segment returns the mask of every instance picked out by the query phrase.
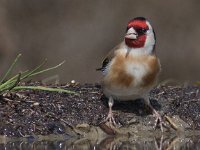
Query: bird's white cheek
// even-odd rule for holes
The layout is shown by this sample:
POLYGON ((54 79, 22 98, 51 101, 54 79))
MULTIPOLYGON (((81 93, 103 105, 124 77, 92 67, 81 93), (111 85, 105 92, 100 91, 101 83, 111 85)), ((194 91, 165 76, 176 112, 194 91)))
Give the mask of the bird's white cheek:
POLYGON ((150 32, 150 30, 149 30, 146 32, 147 36, 150 32))
POLYGON ((155 44, 155 39, 154 34, 150 31, 146 31, 150 33, 146 33, 147 39, 146 37, 145 48, 147 46, 151 46, 155 44))

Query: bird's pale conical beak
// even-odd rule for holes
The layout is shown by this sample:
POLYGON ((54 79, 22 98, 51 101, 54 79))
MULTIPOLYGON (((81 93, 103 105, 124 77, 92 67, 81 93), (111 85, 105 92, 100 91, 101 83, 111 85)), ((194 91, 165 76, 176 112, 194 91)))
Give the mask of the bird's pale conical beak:
POLYGON ((126 32, 125 38, 130 39, 137 39, 138 35, 134 28, 133 27, 129 29, 128 28, 127 34, 126 32))

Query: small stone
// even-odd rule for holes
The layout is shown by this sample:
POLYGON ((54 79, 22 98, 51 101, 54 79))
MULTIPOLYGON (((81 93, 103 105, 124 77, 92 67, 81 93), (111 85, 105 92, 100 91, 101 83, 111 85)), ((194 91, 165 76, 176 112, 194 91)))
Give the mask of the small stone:
POLYGON ((75 80, 71 80, 71 84, 75 84, 76 83, 75 80))
POLYGON ((129 125, 132 124, 138 123, 138 120, 135 118, 130 119, 132 120, 127 121, 127 122, 129 125))
POLYGON ((38 102, 36 102, 32 104, 34 105, 32 106, 37 106, 41 103, 38 102))
POLYGON ((88 133, 90 129, 90 125, 86 123, 82 123, 84 124, 78 124, 76 125, 76 129, 80 131, 78 132, 81 132, 88 133))

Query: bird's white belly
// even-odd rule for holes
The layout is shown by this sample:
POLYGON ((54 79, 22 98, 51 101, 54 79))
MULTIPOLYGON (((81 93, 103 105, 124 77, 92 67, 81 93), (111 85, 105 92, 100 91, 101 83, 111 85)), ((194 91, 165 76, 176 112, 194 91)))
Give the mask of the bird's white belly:
POLYGON ((105 74, 103 87, 104 91, 104 93, 107 97, 111 96, 117 99, 122 100, 128 100, 133 99, 140 98, 147 95, 152 87, 153 87, 154 81, 150 82, 151 83, 146 84, 145 80, 149 73, 155 71, 155 73, 158 73, 156 69, 152 71, 149 65, 152 62, 157 62, 157 60, 155 57, 147 55, 136 56, 130 53, 128 57, 126 57, 124 53, 120 54, 115 57, 108 67, 105 74))
POLYGON ((129 86, 116 85, 106 86, 104 88, 104 94, 108 97, 112 96, 114 99, 123 100, 132 100, 143 97, 145 95, 149 92, 149 88, 145 88, 141 86, 143 82, 143 77, 146 75, 148 67, 147 69, 147 66, 145 64, 133 63, 127 61, 124 65, 126 73, 131 76, 132 76, 134 80, 130 84, 129 86))
POLYGON ((106 88, 105 86, 104 91, 104 95, 105 93, 106 97, 110 97, 111 95, 114 99, 123 100, 132 100, 143 97, 147 95, 149 91, 149 89, 137 88, 122 88, 118 87, 112 88, 106 88))

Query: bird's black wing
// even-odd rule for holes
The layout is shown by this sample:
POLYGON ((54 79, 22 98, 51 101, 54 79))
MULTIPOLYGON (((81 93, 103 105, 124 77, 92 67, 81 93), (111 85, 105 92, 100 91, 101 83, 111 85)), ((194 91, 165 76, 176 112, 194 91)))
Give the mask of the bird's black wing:
POLYGON ((102 63, 102 66, 101 67, 96 69, 98 71, 104 71, 109 63, 111 61, 107 58, 105 58, 102 63))

